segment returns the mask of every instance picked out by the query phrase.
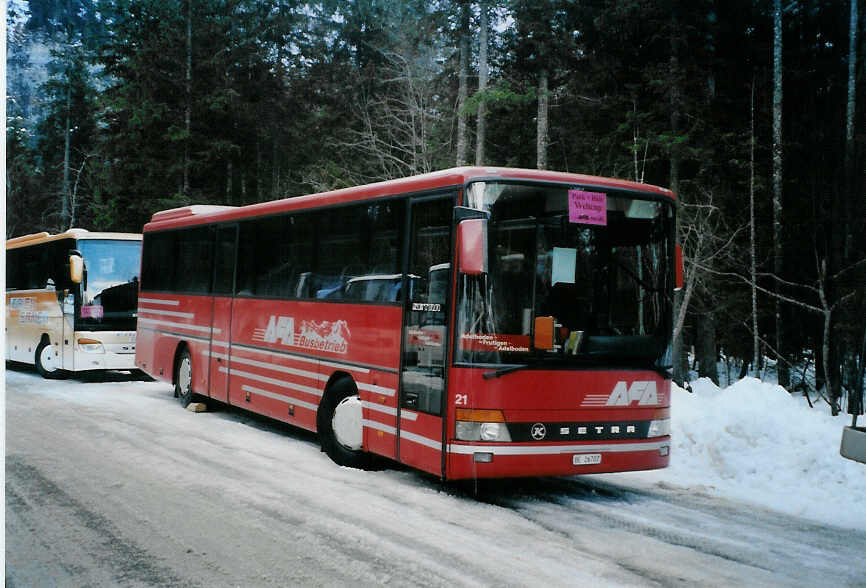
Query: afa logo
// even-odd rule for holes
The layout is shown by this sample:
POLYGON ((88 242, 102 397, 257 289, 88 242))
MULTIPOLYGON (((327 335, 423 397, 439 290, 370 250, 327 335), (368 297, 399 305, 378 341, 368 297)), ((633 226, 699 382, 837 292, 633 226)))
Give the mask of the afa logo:
POLYGON ((293 317, 270 315, 266 329, 255 329, 253 340, 269 343, 278 343, 286 346, 303 348, 342 354, 347 353, 349 340, 351 336, 347 321, 343 320, 331 321, 321 321, 303 320, 299 330, 295 331, 295 321, 293 317))
POLYGON ((659 400, 655 381, 635 381, 629 386, 623 381, 619 381, 615 386, 606 403, 607 406, 628 406, 636 402, 639 406, 652 405, 659 405, 659 400))
POLYGON ((268 343, 275 343, 279 341, 282 345, 294 346, 294 318, 282 316, 277 317, 271 315, 263 336, 263 340, 268 343))

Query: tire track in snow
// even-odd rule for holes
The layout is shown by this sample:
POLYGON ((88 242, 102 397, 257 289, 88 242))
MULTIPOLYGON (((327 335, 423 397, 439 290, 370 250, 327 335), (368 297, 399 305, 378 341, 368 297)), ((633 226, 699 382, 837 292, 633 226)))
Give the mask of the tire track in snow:
MULTIPOLYGON (((7 496, 12 496, 12 500, 7 502, 7 507, 14 511, 14 515, 33 528, 39 527, 39 521, 33 519, 49 511, 53 519, 63 519, 70 539, 74 540, 76 550, 83 549, 86 556, 97 562, 101 570, 111 570, 112 579, 117 586, 195 586, 191 583, 183 581, 148 552, 120 534, 111 521, 75 499, 35 466, 27 462, 20 455, 6 455, 6 482, 7 496)), ((65 574, 89 584, 83 567, 62 564, 65 574)), ((67 550, 62 543, 43 544, 49 550, 67 550)))
MULTIPOLYGON (((474 489, 478 500, 512 510, 548 529, 575 540, 588 532, 614 532, 619 541, 633 542, 635 549, 644 548, 648 539, 716 560, 721 567, 730 567, 736 575, 753 573, 755 584, 762 581, 774 585, 863 585, 863 570, 852 569, 851 563, 861 559, 866 533, 821 525, 772 511, 681 491, 631 489, 592 477, 520 480, 483 484, 474 489)), ((645 576, 648 580, 660 585, 681 585, 681 574, 658 574, 656 567, 620 560, 623 568, 645 576)), ((586 548, 599 552, 605 551, 588 543, 586 548)))

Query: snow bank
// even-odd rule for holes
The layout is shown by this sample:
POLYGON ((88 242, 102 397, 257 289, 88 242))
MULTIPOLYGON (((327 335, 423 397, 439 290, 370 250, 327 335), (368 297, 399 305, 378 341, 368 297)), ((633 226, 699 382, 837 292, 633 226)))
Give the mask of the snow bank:
POLYGON ((850 415, 830 416, 824 407, 809 408, 804 399, 791 396, 784 388, 747 377, 722 390, 705 378, 693 382, 691 393, 675 386, 672 395, 672 442, 670 468, 640 475, 661 484, 685 487, 693 491, 743 500, 816 521, 866 530, 866 466, 840 457, 839 450, 842 428, 850 422, 850 415))

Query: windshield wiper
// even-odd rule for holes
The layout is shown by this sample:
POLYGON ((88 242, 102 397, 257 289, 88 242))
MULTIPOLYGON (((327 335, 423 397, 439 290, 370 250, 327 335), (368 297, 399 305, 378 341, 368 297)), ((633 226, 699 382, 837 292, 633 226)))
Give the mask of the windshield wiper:
POLYGON ((485 380, 500 377, 507 374, 529 368, 529 364, 518 364, 504 367, 493 371, 486 372, 482 375, 485 380))

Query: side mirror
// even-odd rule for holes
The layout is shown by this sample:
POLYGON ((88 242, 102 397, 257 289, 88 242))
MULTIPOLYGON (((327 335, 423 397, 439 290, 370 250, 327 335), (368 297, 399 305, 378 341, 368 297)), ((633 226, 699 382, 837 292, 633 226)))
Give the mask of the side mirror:
POLYGON ((675 247, 675 270, 676 274, 675 278, 675 289, 678 290, 682 288, 684 284, 684 278, 683 255, 682 247, 678 244, 675 247))
POLYGON ((83 280, 84 267, 83 258, 80 254, 71 253, 69 257, 70 279, 72 283, 80 284, 83 280))
POLYGON ((482 275, 488 273, 487 236, 487 219, 467 219, 460 222, 457 227, 457 244, 459 255, 459 271, 464 274, 471 275, 482 275))

